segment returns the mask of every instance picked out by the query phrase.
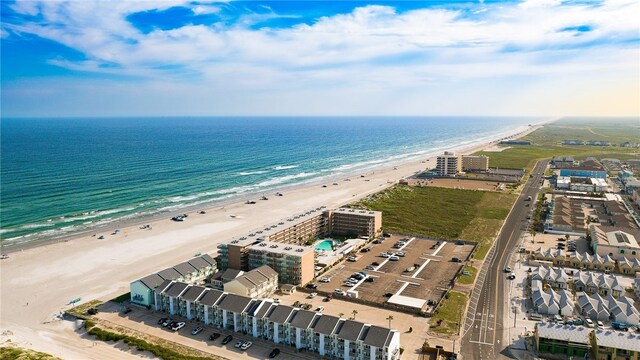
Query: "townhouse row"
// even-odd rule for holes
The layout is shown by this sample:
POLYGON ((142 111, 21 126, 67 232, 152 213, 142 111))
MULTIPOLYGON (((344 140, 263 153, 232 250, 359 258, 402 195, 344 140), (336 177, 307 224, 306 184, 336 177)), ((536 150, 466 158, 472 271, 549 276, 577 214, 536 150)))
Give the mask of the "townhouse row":
POLYGON ((220 328, 242 333, 299 349, 314 352, 331 358, 365 360, 396 360, 400 358, 400 334, 396 330, 363 323, 274 303, 271 299, 257 299, 228 293, 215 289, 173 281, 165 281, 154 290, 154 309, 195 320, 220 328))
POLYGON ((564 266, 577 269, 590 270, 595 270, 609 272, 616 272, 624 274, 634 274, 640 271, 640 260, 633 258, 622 257, 615 261, 611 256, 607 254, 603 256, 596 254, 592 255, 578 252, 570 254, 560 249, 538 248, 532 255, 533 260, 550 262, 555 266, 564 266))

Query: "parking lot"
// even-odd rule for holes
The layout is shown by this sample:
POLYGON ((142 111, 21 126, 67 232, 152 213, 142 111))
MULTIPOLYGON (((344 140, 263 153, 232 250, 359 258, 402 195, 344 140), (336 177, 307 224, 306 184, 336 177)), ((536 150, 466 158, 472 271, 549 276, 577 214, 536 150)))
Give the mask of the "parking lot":
POLYGON ((320 277, 330 279, 329 282, 318 281, 318 290, 323 292, 332 293, 338 289, 356 295, 360 299, 381 304, 389 300, 392 295, 399 295, 418 299, 439 301, 453 278, 473 249, 475 245, 454 242, 402 236, 394 236, 385 239, 381 244, 369 244, 370 252, 358 252, 355 261, 347 261, 320 277), (374 280, 362 279, 354 283, 346 284, 347 279, 358 272, 362 272, 374 280), (403 256, 391 257, 383 257, 382 253, 389 254, 403 252, 403 256), (395 245, 402 239, 406 240, 405 245, 395 245), (453 262, 452 258, 457 258, 461 262, 453 262))

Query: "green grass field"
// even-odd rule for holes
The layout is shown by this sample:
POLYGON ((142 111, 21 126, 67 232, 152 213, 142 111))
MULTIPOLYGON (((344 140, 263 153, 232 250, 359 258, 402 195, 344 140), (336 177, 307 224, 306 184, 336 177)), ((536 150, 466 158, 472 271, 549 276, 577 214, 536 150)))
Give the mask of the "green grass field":
POLYGON ((32 350, 19 348, 12 344, 5 346, 8 343, 4 343, 2 347, 0 347, 0 360, 60 360, 60 358, 45 353, 32 350))
POLYGON ((573 156, 579 159, 591 156, 602 158, 617 158, 621 160, 640 157, 640 149, 619 147, 620 143, 627 142, 640 143, 640 126, 637 122, 618 118, 610 119, 605 122, 600 122, 590 119, 568 118, 544 126, 520 139, 532 141, 534 145, 528 146, 515 145, 501 152, 478 152, 474 155, 485 155, 489 157, 491 167, 520 169, 533 167, 535 160, 557 156, 573 156), (602 147, 594 146, 568 146, 562 145, 562 140, 580 140, 584 141, 595 140, 609 141, 613 146, 602 147))
POLYGON ((423 235, 447 239, 463 239, 478 242, 479 246, 474 257, 478 259, 484 258, 517 196, 516 194, 431 187, 419 187, 397 186, 377 194, 373 200, 363 200, 351 206, 383 212, 383 226, 386 231, 418 235, 423 235))
POLYGON ((430 320, 430 330, 437 334, 448 335, 454 335, 458 333, 460 324, 465 311, 467 299, 467 295, 454 291, 450 291, 447 298, 443 300, 443 302, 435 314, 430 320))
POLYGON ((478 271, 476 268, 470 265, 468 265, 464 267, 463 272, 467 271, 470 275, 461 274, 457 281, 459 284, 468 285, 473 284, 474 281, 478 271))

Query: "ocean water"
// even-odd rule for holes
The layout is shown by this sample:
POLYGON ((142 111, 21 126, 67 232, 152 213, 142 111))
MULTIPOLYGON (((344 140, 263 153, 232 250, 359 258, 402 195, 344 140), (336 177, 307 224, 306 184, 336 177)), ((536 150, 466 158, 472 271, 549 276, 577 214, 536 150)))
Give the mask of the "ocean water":
POLYGON ((455 146, 466 145, 502 135, 540 119, 525 118, 415 117, 390 118, 386 117, 286 117, 186 118, 2 119, 0 123, 1 149, 0 174, 0 238, 4 244, 59 237, 106 224, 176 212, 185 207, 209 204, 252 194, 264 194, 277 188, 368 171, 374 168, 426 157, 455 146))

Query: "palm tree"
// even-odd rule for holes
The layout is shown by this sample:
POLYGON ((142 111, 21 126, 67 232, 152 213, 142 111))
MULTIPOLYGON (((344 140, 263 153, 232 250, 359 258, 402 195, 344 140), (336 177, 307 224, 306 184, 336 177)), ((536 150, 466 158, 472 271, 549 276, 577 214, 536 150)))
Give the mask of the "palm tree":
POLYGON ((389 321, 389 328, 391 328, 391 321, 395 319, 394 318, 392 315, 390 315, 385 319, 389 321))
POLYGON ((358 313, 358 311, 354 309, 352 312, 353 316, 353 320, 355 320, 356 316, 358 313))

